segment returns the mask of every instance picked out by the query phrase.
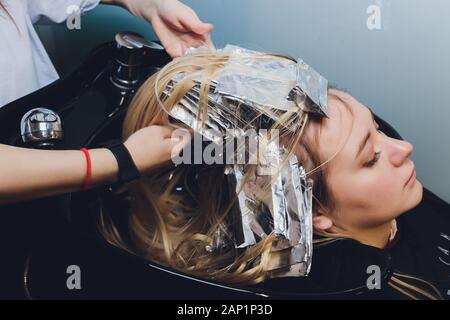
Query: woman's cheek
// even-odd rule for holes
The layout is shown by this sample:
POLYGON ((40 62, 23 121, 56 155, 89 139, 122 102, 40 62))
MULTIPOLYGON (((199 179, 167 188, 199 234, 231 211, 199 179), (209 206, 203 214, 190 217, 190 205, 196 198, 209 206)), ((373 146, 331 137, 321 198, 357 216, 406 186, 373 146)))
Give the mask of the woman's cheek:
POLYGON ((377 199, 381 201, 393 198, 396 193, 395 189, 396 185, 392 180, 392 175, 385 174, 387 175, 379 175, 372 177, 371 181, 367 184, 365 189, 368 191, 368 196, 372 197, 374 200, 377 199))
POLYGON ((353 190, 354 194, 350 197, 357 201, 361 207, 365 207, 371 211, 379 211, 377 209, 381 208, 388 209, 392 203, 397 197, 394 195, 398 193, 395 189, 396 185, 392 183, 392 177, 388 175, 377 175, 369 175, 361 176, 360 181, 354 181, 354 186, 349 190, 353 190))
POLYGON ((396 198, 395 194, 399 194, 396 190, 398 184, 393 183, 392 175, 388 174, 382 174, 375 172, 361 172, 360 174, 346 175, 335 175, 331 182, 331 187, 334 193, 340 201, 345 201, 344 206, 348 205, 351 207, 373 209, 390 203, 396 198))

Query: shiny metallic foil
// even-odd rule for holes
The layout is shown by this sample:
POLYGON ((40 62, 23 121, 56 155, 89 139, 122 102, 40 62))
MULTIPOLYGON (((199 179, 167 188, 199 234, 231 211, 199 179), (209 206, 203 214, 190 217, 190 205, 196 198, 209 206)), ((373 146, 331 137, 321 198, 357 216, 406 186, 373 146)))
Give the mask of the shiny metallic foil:
MULTIPOLYGON (((224 172, 237 192, 237 205, 240 214, 233 217, 233 230, 229 230, 234 247, 245 248, 254 245, 271 234, 275 234, 276 238, 272 244, 271 261, 267 271, 269 277, 304 276, 310 272, 312 257, 312 195, 313 181, 307 178, 304 169, 293 154, 287 154, 285 149, 275 141, 260 133, 262 129, 268 129, 287 112, 293 113, 298 116, 299 121, 288 122, 285 129, 295 131, 305 124, 301 116, 305 112, 318 114, 327 117, 327 80, 300 59, 296 61, 275 58, 263 53, 229 45, 221 50, 230 54, 230 58, 216 78, 212 80, 207 100, 207 119, 199 119, 200 79, 194 79, 195 85, 170 112, 171 119, 179 121, 198 132, 213 143, 224 145, 227 140, 243 138, 249 128, 255 130, 258 143, 258 163, 252 177, 245 183, 244 178, 249 172, 250 165, 235 163, 224 165, 224 172)), ((222 232, 216 232, 213 242, 207 249, 210 253, 227 244, 222 232)), ((188 75, 181 73, 174 76, 162 95, 169 96, 175 86, 188 75)), ((239 147, 235 147, 233 159, 238 158, 239 147)), ((200 48, 187 51, 193 53, 206 49, 200 48)))

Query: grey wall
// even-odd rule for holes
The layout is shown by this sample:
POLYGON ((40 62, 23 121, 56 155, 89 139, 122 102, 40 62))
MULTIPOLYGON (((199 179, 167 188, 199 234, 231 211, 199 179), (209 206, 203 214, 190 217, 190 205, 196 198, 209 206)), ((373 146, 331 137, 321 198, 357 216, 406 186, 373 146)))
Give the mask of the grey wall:
MULTIPOLYGON (((363 103, 372 107, 375 112, 394 126, 404 138, 412 143, 415 148, 411 158, 416 164, 418 178, 422 184, 450 203, 450 80, 450 1, 446 0, 235 0, 185 0, 203 19, 215 25, 212 37, 218 47, 231 43, 255 49, 300 56, 332 82, 345 89, 363 103), (372 3, 381 7, 381 30, 368 30, 366 23, 369 15, 365 11, 372 3)), ((101 6, 83 17, 81 31, 69 31, 63 26, 43 27, 39 30, 52 54, 54 61, 61 73, 68 72, 90 48, 101 42, 111 40, 116 31, 127 30, 139 31, 150 38, 155 37, 146 23, 139 21, 119 8, 101 6)))

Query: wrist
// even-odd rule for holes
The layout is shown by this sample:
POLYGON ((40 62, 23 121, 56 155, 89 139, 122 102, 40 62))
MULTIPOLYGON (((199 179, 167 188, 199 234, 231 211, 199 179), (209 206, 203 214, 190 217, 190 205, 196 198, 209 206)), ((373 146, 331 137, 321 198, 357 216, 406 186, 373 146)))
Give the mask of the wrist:
POLYGON ((139 166, 138 165, 137 156, 136 158, 135 150, 132 146, 128 140, 124 142, 123 141, 123 145, 128 152, 131 158, 131 159, 138 170, 141 171, 139 166))
POLYGON ((126 143, 125 143, 120 140, 111 140, 103 146, 108 149, 114 157, 116 161, 118 168, 117 180, 115 184, 114 182, 113 188, 120 186, 137 179, 141 176, 140 172, 135 162, 135 158, 132 158, 136 155, 132 155, 128 148, 126 143))
MULTIPOLYGON (((158 7, 161 5, 162 1, 158 0, 151 0, 143 2, 142 0, 117 0, 117 4, 128 10, 132 14, 137 17, 142 18, 150 22, 158 11, 158 7)), ((169 0, 164 0, 167 1, 169 0)))
POLYGON ((119 169, 118 164, 113 154, 109 150, 105 148, 99 149, 93 149, 89 150, 91 156, 92 170, 92 185, 105 184, 111 184, 117 181, 118 177, 118 173, 119 169))

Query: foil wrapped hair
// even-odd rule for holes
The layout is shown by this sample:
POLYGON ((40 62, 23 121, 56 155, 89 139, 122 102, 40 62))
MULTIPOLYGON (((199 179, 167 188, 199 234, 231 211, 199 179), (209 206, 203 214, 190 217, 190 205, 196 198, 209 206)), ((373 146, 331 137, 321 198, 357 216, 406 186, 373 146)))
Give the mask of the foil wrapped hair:
MULTIPOLYGON (((229 54, 229 59, 212 80, 206 98, 201 97, 201 79, 194 79, 195 85, 178 102, 170 111, 170 119, 180 121, 214 143, 223 144, 221 137, 239 138, 246 135, 247 130, 254 129, 257 133, 255 138, 265 147, 257 152, 260 158, 252 178, 246 182, 244 178, 248 168, 244 164, 232 162, 225 165, 225 172, 236 191, 240 216, 233 216, 232 229, 227 231, 233 236, 224 238, 222 229, 218 229, 208 250, 212 252, 227 244, 225 239, 231 239, 235 248, 246 248, 256 244, 272 233, 275 234, 268 271, 270 277, 293 276, 304 276, 310 272, 312 253, 312 196, 313 180, 307 177, 304 169, 294 154, 290 153, 273 138, 261 133, 268 129, 277 122, 286 130, 295 132, 305 126, 307 113, 313 113, 327 117, 327 80, 300 59, 294 61, 231 45, 227 45, 224 49, 216 51, 229 54), (268 194, 259 197, 255 191, 263 182, 270 186, 268 194), (206 118, 201 118, 202 112, 199 107, 203 98, 207 99, 206 118), (294 121, 287 121, 283 116, 289 113, 295 115, 294 121)), ((163 97, 170 97, 173 88, 189 75, 178 73, 171 80, 163 93, 163 97)), ((189 49, 187 54, 208 50, 204 48, 189 49)), ((233 159, 237 156, 238 150, 234 150, 233 159)))

